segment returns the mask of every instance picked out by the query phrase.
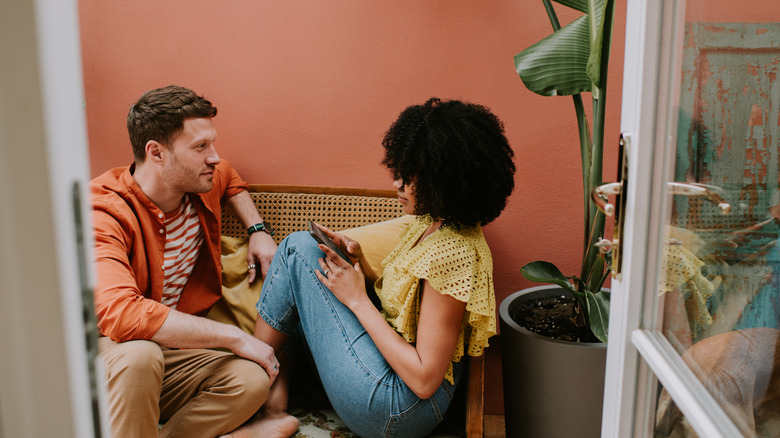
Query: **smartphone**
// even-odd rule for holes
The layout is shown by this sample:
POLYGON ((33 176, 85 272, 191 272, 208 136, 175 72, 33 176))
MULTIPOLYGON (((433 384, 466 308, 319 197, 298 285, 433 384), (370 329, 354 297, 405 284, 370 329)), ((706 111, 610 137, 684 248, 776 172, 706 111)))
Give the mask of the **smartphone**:
POLYGON ((312 221, 309 221, 308 223, 310 235, 315 239, 318 243, 323 244, 331 249, 343 259, 351 266, 353 264, 350 258, 312 221))

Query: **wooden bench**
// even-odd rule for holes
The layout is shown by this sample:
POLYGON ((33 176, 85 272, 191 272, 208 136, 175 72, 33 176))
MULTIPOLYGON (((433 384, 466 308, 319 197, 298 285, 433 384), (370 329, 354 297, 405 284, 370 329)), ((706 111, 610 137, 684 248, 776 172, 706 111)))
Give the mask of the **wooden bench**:
MULTIPOLYGON (((404 214, 397 200, 395 191, 354 188, 278 185, 250 185, 249 191, 263 218, 271 224, 276 231, 274 238, 278 243, 291 232, 307 229, 308 220, 313 220, 335 231, 340 231, 368 225, 399 218, 404 214)), ((460 385, 465 392, 459 406, 453 405, 451 417, 463 423, 465 414, 465 431, 457 435, 474 438, 483 436, 484 377, 484 356, 476 357, 468 356, 468 381, 460 385)), ((238 238, 247 238, 246 230, 231 213, 223 212, 222 225, 223 236, 238 238)))

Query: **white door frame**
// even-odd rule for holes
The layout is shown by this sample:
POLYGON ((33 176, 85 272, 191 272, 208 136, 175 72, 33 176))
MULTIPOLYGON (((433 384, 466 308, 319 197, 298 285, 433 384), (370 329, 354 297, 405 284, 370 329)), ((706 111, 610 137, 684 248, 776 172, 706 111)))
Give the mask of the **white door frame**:
POLYGON ((83 437, 108 436, 105 418, 95 422, 92 409, 91 375, 101 378, 102 372, 89 374, 90 365, 101 365, 100 360, 88 363, 85 317, 89 315, 82 306, 82 293, 88 290, 91 297, 92 254, 88 182, 88 160, 77 7, 76 0, 1 0, 0 5, 0 187, 0 356, 0 437, 83 437), (82 199, 81 206, 74 205, 74 191, 82 199), (80 246, 75 237, 80 235, 85 237, 80 246), (85 220, 79 227, 77 215, 85 220))
POLYGON ((660 380, 688 420, 702 437, 734 437, 742 436, 714 399, 699 382, 668 341, 654 329, 662 316, 654 307, 662 247, 661 243, 668 203, 665 187, 674 153, 674 140, 665 136, 676 123, 680 65, 682 21, 680 17, 684 10, 685 0, 628 0, 627 12, 621 130, 628 141, 628 182, 624 188, 625 204, 624 219, 622 278, 613 280, 602 429, 602 437, 639 437, 652 436, 656 397, 656 377, 660 380))

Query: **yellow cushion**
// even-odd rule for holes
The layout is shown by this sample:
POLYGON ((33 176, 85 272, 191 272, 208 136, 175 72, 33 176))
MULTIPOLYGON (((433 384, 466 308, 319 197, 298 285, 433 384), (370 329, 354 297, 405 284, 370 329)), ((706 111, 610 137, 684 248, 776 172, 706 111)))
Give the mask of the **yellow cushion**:
MULTIPOLYGON (((209 319, 237 326, 248 333, 253 333, 257 314, 255 306, 260 296, 262 280, 258 279, 250 286, 247 276, 247 239, 223 236, 221 245, 222 275, 222 298, 215 304, 207 315, 209 319)), ((342 234, 359 242, 373 270, 379 275, 382 271, 381 262, 400 241, 400 233, 415 218, 411 214, 394 219, 341 231, 342 234)))
POLYGON ((250 334, 254 332, 256 313, 255 305, 261 295, 262 279, 257 279, 251 286, 248 281, 247 252, 247 239, 222 236, 221 241, 222 285, 222 297, 212 308, 207 315, 209 319, 237 326, 250 334))

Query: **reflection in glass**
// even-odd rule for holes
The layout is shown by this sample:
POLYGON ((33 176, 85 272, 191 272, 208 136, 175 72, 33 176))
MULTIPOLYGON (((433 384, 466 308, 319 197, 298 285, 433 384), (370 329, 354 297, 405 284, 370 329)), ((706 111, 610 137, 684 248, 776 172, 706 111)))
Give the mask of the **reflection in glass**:
MULTIPOLYGON (((761 327, 732 331, 707 338, 696 343, 682 355, 684 361, 714 397, 745 436, 774 437, 780 436, 780 365, 780 345, 778 341, 779 330, 772 328, 761 327)), ((656 437, 697 436, 676 406, 665 391, 661 391, 656 416, 656 437)))
POLYGON ((656 417, 654 435, 655 438, 677 437, 694 438, 698 437, 688 421, 674 403, 669 394, 664 390, 662 385, 658 383, 658 391, 660 395, 656 412, 656 417))
MULTIPOLYGON (((691 20, 689 6, 682 51, 682 70, 677 127, 676 140, 675 182, 699 184, 731 205, 727 213, 708 197, 673 195, 667 229, 664 265, 665 269, 659 280, 659 296, 663 311, 662 332, 745 436, 780 437, 780 365, 778 351, 780 304, 780 158, 780 23, 715 22, 691 20)), ((665 391, 660 391, 656 422, 656 436, 695 436, 665 391)), ((705 2, 693 1, 702 11, 706 7, 722 7, 723 2, 705 2)))

